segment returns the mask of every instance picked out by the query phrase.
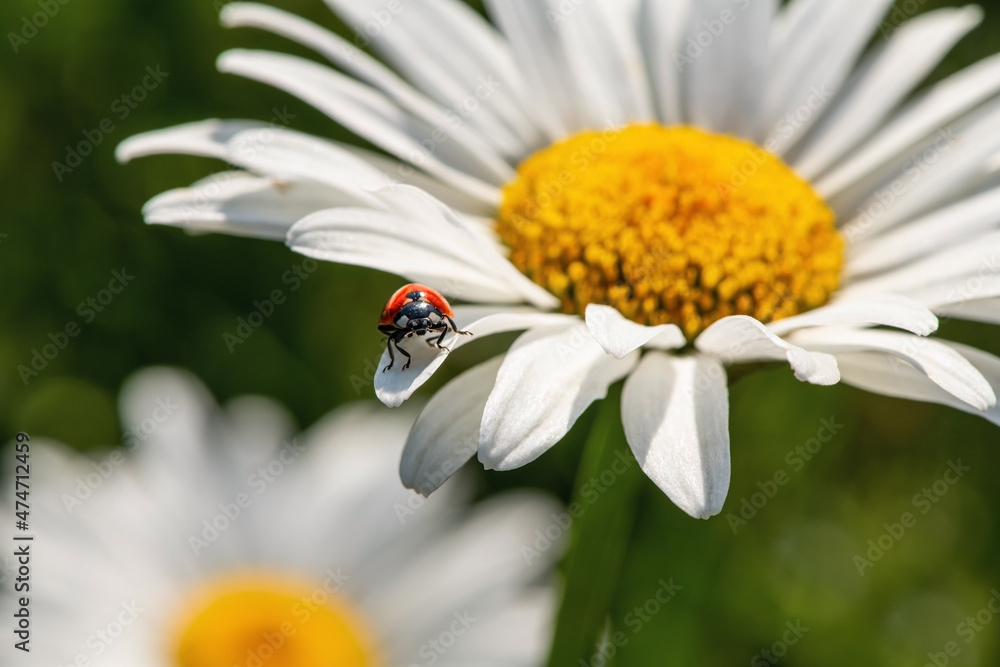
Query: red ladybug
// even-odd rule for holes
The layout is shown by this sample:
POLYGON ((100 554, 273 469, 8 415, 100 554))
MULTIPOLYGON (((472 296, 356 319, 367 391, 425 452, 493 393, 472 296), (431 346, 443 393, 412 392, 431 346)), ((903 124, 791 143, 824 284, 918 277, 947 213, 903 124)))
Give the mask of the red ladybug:
POLYGON ((406 370, 410 365, 411 355, 399 346, 399 342, 414 335, 423 337, 429 331, 441 334, 431 343, 440 349, 447 349, 440 344, 449 331, 464 335, 472 335, 471 332, 459 330, 453 318, 454 314, 446 299, 438 292, 424 285, 414 283, 403 286, 392 295, 382 312, 378 328, 380 332, 388 335, 387 347, 391 361, 381 372, 391 369, 395 360, 393 346, 408 359, 401 370, 406 370))

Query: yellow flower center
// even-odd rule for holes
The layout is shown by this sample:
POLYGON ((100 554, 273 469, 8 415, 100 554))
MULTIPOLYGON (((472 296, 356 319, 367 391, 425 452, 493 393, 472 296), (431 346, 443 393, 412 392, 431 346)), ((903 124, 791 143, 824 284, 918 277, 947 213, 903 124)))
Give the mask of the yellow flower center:
POLYGON ((214 582, 195 596, 195 600, 180 622, 174 657, 178 667, 369 667, 377 664, 371 640, 356 614, 322 584, 316 586, 269 577, 239 576, 214 582))
POLYGON ((510 248, 510 260, 526 275, 561 299, 564 312, 582 314, 589 303, 611 304, 626 317, 644 324, 677 323, 690 338, 724 315, 746 314, 766 323, 824 305, 839 284, 844 242, 834 226, 835 216, 813 189, 775 156, 749 142, 688 127, 632 125, 623 129, 582 133, 535 153, 520 165, 517 178, 505 187, 497 227, 501 238, 510 248))

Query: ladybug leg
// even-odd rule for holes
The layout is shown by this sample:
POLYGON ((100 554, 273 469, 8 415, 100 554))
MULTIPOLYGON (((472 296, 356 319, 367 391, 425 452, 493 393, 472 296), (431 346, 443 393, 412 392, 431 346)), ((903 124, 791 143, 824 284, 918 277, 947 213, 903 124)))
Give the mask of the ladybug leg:
POLYGON ((390 362, 381 372, 385 372, 393 367, 395 359, 393 351, 393 346, 395 346, 396 350, 408 359, 401 370, 405 370, 410 366, 411 356, 407 351, 399 346, 399 340, 409 337, 408 334, 402 330, 399 330, 389 336, 387 348, 390 356, 390 362))
POLYGON ((389 337, 387 344, 387 350, 389 354, 390 358, 390 363, 385 367, 382 370, 383 373, 389 370, 393 367, 395 360, 395 356, 393 352, 393 338, 389 337))
POLYGON ((403 365, 401 370, 405 371, 410 365, 412 359, 410 354, 404 349, 398 346, 397 342, 397 349, 400 353, 406 357, 406 363, 403 365))
POLYGON ((450 325, 452 330, 457 334, 464 335, 473 335, 472 332, 459 330, 454 320, 450 316, 445 316, 445 318, 450 325))
MULTIPOLYGON (((448 350, 450 348, 445 348, 442 344, 443 339, 449 330, 447 326, 442 325, 440 329, 440 335, 434 342, 434 343, 438 349, 448 350)), ((437 331, 437 329, 434 330, 437 331)))
POLYGON ((404 339, 408 338, 412 335, 412 331, 407 332, 402 330, 400 330, 393 335, 392 340, 396 347, 397 351, 406 357, 406 361, 401 370, 405 371, 410 365, 412 359, 410 354, 406 350, 399 346, 399 342, 404 339))

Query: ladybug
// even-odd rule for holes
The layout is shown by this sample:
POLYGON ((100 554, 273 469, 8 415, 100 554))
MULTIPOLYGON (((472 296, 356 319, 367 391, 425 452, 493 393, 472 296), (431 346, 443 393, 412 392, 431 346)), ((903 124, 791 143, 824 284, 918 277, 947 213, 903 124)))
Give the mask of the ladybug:
POLYGON ((391 361, 381 372, 392 369, 395 359, 393 347, 408 359, 401 370, 405 370, 410 366, 411 355, 399 346, 399 342, 414 335, 424 337, 429 331, 441 334, 431 343, 438 348, 448 350, 441 344, 448 331, 463 335, 472 335, 471 332, 459 330, 453 318, 454 314, 446 299, 438 292, 427 286, 415 283, 411 283, 403 286, 393 294, 382 311, 378 329, 388 336, 387 347, 391 361))

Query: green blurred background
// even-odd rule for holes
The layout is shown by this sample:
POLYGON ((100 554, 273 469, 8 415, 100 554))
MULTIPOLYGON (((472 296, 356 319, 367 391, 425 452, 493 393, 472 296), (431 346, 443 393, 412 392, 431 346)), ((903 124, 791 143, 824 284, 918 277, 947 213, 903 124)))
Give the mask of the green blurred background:
MULTIPOLYGON (((28 42, 0 47, 0 174, 5 212, 0 220, 0 431, 5 440, 17 430, 57 439, 83 450, 114 445, 123 437, 114 401, 124 379, 143 365, 168 364, 191 369, 223 400, 248 392, 270 395, 288 406, 303 427, 344 401, 374 400, 370 378, 383 346, 374 324, 384 300, 401 280, 371 271, 323 263, 296 287, 291 275, 305 260, 278 243, 221 236, 189 236, 175 229, 145 226, 139 215, 141 204, 162 190, 185 185, 223 167, 216 161, 184 157, 146 158, 122 167, 113 160, 114 145, 134 133, 207 117, 270 119, 280 110, 297 130, 348 139, 340 127, 295 98, 257 83, 216 73, 213 59, 226 48, 241 46, 310 54, 285 40, 252 30, 227 31, 217 26, 218 1, 202 0, 162 3, 145 0, 70 1, 28 42), (276 288, 288 297, 247 340, 230 352, 222 337, 276 288), (24 380, 18 370, 73 321, 81 330, 40 373, 24 380), (104 122, 114 126, 79 166, 57 178, 51 165, 104 122), (136 278, 98 312, 84 308, 122 268, 136 278), (132 109, 117 100, 141 83, 149 66, 169 75, 132 109)), ((785 368, 742 379, 732 390, 733 482, 724 515, 707 522, 691 521, 645 480, 642 508, 614 614, 628 641, 617 653, 620 665, 697 664, 772 664, 761 652, 781 641, 789 622, 809 629, 779 657, 782 665, 925 665, 952 640, 961 649, 950 665, 1000 665, 1000 618, 960 627, 966 616, 975 616, 1000 586, 1000 447, 1000 431, 981 419, 948 409, 873 396, 847 387, 819 388, 797 383, 785 368), (856 561, 908 510, 917 521, 860 575, 856 561), (744 503, 781 470, 790 478, 745 525, 732 522, 744 503), (923 514, 913 497, 934 485, 958 461, 971 469, 923 514), (826 418, 844 427, 808 461, 796 463, 794 451, 816 437, 826 418), (684 587, 666 607, 646 617, 636 612, 670 579, 684 587)), ((516 485, 540 486, 568 498, 590 411, 567 440, 533 465, 512 473, 486 473, 474 466, 483 496, 516 485)), ((965 39, 931 79, 937 79, 1000 49, 1000 1, 990 1, 983 25, 965 39)), ((504 349, 511 337, 497 337, 462 349, 423 395, 461 369, 504 349)), ((951 322, 941 334, 1000 354, 997 328, 951 322)), ((347 34, 320 0, 278 0, 277 5, 347 34)), ((6 0, 0 7, 3 32, 21 32, 23 17, 40 10, 33 0, 6 0)), ((923 12, 949 3, 908 1, 923 12)))

